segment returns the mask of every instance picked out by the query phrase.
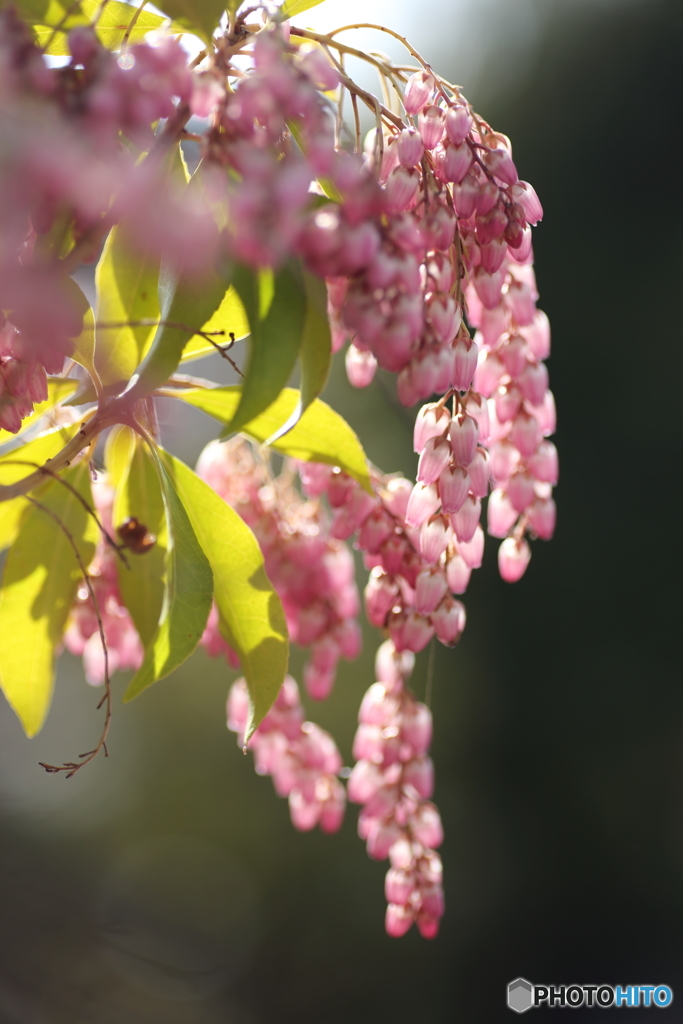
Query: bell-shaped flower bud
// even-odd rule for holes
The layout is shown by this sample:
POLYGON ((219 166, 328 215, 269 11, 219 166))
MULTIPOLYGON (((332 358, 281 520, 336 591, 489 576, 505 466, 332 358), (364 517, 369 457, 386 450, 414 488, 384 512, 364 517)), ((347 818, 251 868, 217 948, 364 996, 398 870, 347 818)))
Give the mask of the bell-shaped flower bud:
POLYGON ((523 209, 526 219, 529 224, 534 225, 543 218, 543 209, 539 199, 533 187, 528 183, 523 181, 519 181, 512 186, 512 195, 514 199, 523 209))
POLYGON ((527 461, 528 469, 536 480, 556 485, 559 477, 558 455, 556 447, 552 442, 543 440, 539 445, 537 449, 527 461))
POLYGON ((391 171, 387 179, 385 190, 385 207, 388 213, 397 213, 413 209, 417 200, 420 181, 419 174, 414 170, 409 170, 404 167, 400 166, 391 171))
POLYGON ((451 593, 459 595, 465 593, 471 576, 471 570, 460 554, 453 554, 448 560, 446 568, 446 574, 448 586, 451 593))
POLYGON ((423 524, 420 531, 419 541, 420 551, 425 562, 429 565, 435 565, 447 547, 450 539, 450 527, 448 519, 445 515, 438 515, 423 524))
POLYGON ((477 345, 468 338, 461 338, 453 345, 452 358, 452 371, 451 382, 453 387, 458 391, 467 391, 471 385, 477 366, 478 352, 477 345))
POLYGON ((490 455, 491 475, 495 483, 498 484, 506 482, 519 462, 520 453, 508 439, 504 439, 495 443, 490 450, 490 455))
POLYGON ((399 596, 399 590, 395 580, 380 568, 376 567, 372 570, 364 592, 365 608, 367 617, 370 624, 378 628, 384 627, 388 614, 399 596))
POLYGON ((472 538, 469 542, 458 542, 457 548, 459 554, 470 569, 478 568, 482 565, 485 541, 484 533, 479 523, 472 538))
POLYGON ((402 166, 409 168, 417 166, 422 159, 424 152, 424 145, 420 134, 413 128, 406 128, 399 135, 397 144, 399 160, 402 166))
POLYGON ((385 929, 387 934, 392 937, 399 938, 406 934, 415 920, 415 914, 413 908, 409 905, 404 905, 391 902, 387 906, 385 920, 385 929))
POLYGON ((502 538, 507 536, 518 518, 518 513, 514 508, 506 494, 499 489, 492 491, 488 501, 487 512, 487 525, 488 533, 492 536, 502 538))
POLYGON ((410 903, 412 894, 415 888, 416 881, 414 874, 399 868, 391 867, 387 873, 385 880, 385 897, 390 904, 397 904, 405 907, 410 903))
POLYGON ((460 103, 449 108, 446 114, 445 120, 446 132, 450 141, 455 145, 460 145, 470 133, 473 125, 473 120, 467 108, 460 103))
POLYGON ((479 194, 480 185, 476 177, 470 173, 464 178, 460 184, 456 184, 453 189, 453 195, 454 205, 458 216, 464 219, 469 219, 475 211, 479 194))
POLYGON ((523 511, 533 502, 535 495, 534 482, 531 474, 525 471, 518 471, 511 476, 506 489, 508 497, 513 508, 519 513, 523 511))
POLYGON ((418 482, 414 487, 410 497, 406 513, 406 525, 419 529, 438 509, 441 503, 438 490, 435 484, 426 485, 418 482))
POLYGON ((450 343, 458 333, 462 319, 460 309, 453 296, 441 293, 436 293, 431 295, 426 304, 426 317, 438 340, 444 344, 450 343))
POLYGON ((518 335, 512 335, 508 340, 501 345, 497 353, 502 361, 508 374, 513 378, 517 378, 523 371, 527 364, 527 346, 524 339, 518 335))
POLYGON ((403 629, 403 641, 405 648, 416 653, 422 650, 427 644, 434 634, 434 628, 429 619, 419 615, 415 612, 410 612, 406 618, 403 629))
POLYGON ((495 239, 480 248, 481 260, 481 264, 486 272, 490 274, 496 273, 501 267, 508 253, 508 247, 507 242, 503 239, 495 239))
POLYGON ((451 515, 451 524, 456 537, 459 542, 469 542, 473 537, 480 519, 481 509, 481 501, 470 494, 465 500, 463 504, 459 510, 451 515))
POLYGON ((523 282, 513 281, 510 285, 506 297, 506 303, 509 307, 515 320, 518 325, 523 326, 532 325, 536 311, 535 302, 532 293, 527 285, 523 282))
POLYGON ((418 575, 415 590, 415 607, 419 614, 428 615, 434 611, 448 591, 448 586, 445 575, 441 569, 425 568, 418 575))
POLYGON ((521 332, 527 342, 529 348, 538 361, 547 359, 550 354, 550 327, 547 315, 542 310, 536 310, 532 323, 524 327, 521 332))
POLYGON ((397 652, 392 642, 388 639, 378 648, 375 659, 375 670, 376 678, 385 685, 388 690, 392 690, 399 685, 412 674, 415 662, 414 654, 409 651, 397 652))
POLYGON ((367 851, 369 856, 374 859, 381 860, 386 858, 393 843, 397 841, 403 833, 401 829, 394 821, 382 822, 380 821, 373 824, 370 829, 367 839, 367 851))
POLYGON ((427 802, 418 807, 412 823, 412 829, 414 837, 424 846, 431 849, 437 848, 443 841, 443 828, 438 810, 434 804, 427 802))
POLYGON ((509 185, 514 185, 518 180, 518 176, 517 171, 511 156, 507 149, 501 147, 493 150, 489 150, 484 156, 484 160, 489 170, 495 177, 509 185))
POLYGON ((433 727, 431 710, 424 703, 416 702, 404 712, 401 728, 401 738, 411 749, 413 756, 423 756, 428 750, 431 744, 433 727))
POLYGON ((442 473, 439 479, 439 493, 442 507, 444 512, 449 513, 457 512, 462 506, 470 488, 470 483, 467 471, 462 466, 448 466, 442 473))
POLYGON ((518 541, 511 537, 507 537, 501 544, 498 553, 498 564, 501 577, 507 582, 513 583, 518 581, 524 574, 531 558, 531 553, 528 543, 523 539, 518 541))
POLYGON ((488 274, 481 265, 475 269, 473 280, 475 289, 484 307, 491 309, 498 305, 500 301, 502 289, 505 278, 505 273, 502 268, 494 274, 488 274))
POLYGON ((461 602, 455 600, 449 596, 445 598, 437 609, 432 613, 431 618, 437 638, 446 646, 455 646, 464 630, 466 619, 465 609, 461 602))
POLYGON ((403 102, 406 113, 412 116, 418 114, 429 102, 435 90, 435 84, 433 76, 427 72, 424 71, 413 74, 408 80, 403 98, 403 102))
POLYGON ((352 343, 347 350, 345 357, 345 363, 348 380, 355 388, 364 388, 372 384, 377 368, 377 360, 371 352, 358 349, 352 343))
POLYGON ((414 429, 414 452, 422 452, 426 444, 430 439, 444 436, 450 424, 450 415, 444 406, 440 406, 436 403, 431 403, 423 406, 419 411, 416 418, 414 429))
POLYGON ((510 432, 510 440, 525 458, 531 456, 536 450, 540 437, 539 424, 535 418, 522 409, 516 416, 512 424, 510 432))
POLYGON ((544 363, 528 363, 523 372, 518 376, 517 385, 522 394, 525 399, 535 406, 541 405, 548 387, 548 372, 544 363))
POLYGON ((556 523, 556 506, 553 498, 538 498, 527 508, 527 513, 530 525, 532 529, 541 539, 550 540, 554 534, 556 523))
POLYGON ((473 457, 468 466, 468 473, 470 484, 470 488, 475 496, 481 498, 485 497, 488 493, 490 480, 490 464, 488 454, 483 448, 477 448, 473 457))
POLYGON ((452 419, 449 433, 450 444, 455 464, 467 467, 472 460, 476 451, 479 434, 477 421, 472 416, 461 414, 452 419))
POLYGON ((444 133, 445 125, 444 112, 438 105, 430 105, 422 109, 418 117, 418 129, 422 139, 425 149, 430 150, 434 149, 440 141, 444 133))

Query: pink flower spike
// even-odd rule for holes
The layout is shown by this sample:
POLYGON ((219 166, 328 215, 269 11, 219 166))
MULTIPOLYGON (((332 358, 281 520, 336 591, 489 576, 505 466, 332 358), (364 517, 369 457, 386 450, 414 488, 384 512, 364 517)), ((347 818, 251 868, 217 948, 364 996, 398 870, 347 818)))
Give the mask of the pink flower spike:
POLYGON ((367 838, 367 851, 369 856, 374 859, 381 860, 386 858, 392 845, 401 837, 402 831, 398 825, 394 822, 382 823, 384 822, 376 822, 371 828, 367 838))
POLYGON ((466 618, 464 606, 459 601, 453 600, 450 596, 445 598, 436 610, 432 613, 431 618, 438 639, 446 646, 455 646, 464 630, 466 618))
POLYGON ((480 518, 481 510, 481 503, 479 499, 470 494, 466 499, 461 508, 455 513, 451 515, 451 523, 458 542, 470 542, 474 536, 480 518))
POLYGON ((413 823, 413 833, 415 837, 421 844, 429 849, 439 848, 443 841, 443 828, 439 812, 435 805, 430 802, 426 802, 417 809, 413 823))
POLYGON ((413 759, 406 764, 403 771, 403 779, 404 785, 410 785, 422 799, 428 799, 433 795, 434 785, 434 766, 431 758, 427 757, 413 759))
POLYGON ((411 896, 415 888, 415 879, 413 874, 406 871, 404 869, 392 867, 387 873, 385 880, 385 896, 388 902, 405 906, 410 903, 411 896))
POLYGON ((431 710, 424 703, 416 702, 410 711, 404 714, 401 732, 401 737, 411 748, 414 756, 424 756, 431 745, 433 726, 431 710))
POLYGON ((410 115, 417 115, 429 101, 434 93, 435 85, 433 77, 428 72, 422 71, 414 74, 410 77, 407 83, 404 95, 403 102, 406 113, 410 115))
POLYGON ((431 484, 435 482, 449 463, 451 458, 451 446, 446 438, 434 437, 427 441, 421 454, 418 465, 417 480, 424 484, 431 484))
POLYGON ((425 485, 418 482, 414 487, 409 500, 406 515, 406 524, 415 528, 421 527, 424 522, 439 509, 441 502, 436 484, 425 485))
POLYGON ((440 923, 439 918, 423 913, 419 913, 417 920, 417 926, 422 937, 426 939, 434 939, 438 934, 440 923))
POLYGON ((517 582, 524 574, 531 558, 531 553, 528 543, 523 539, 517 542, 513 537, 508 537, 501 543, 498 553, 498 562, 500 575, 504 581, 511 583, 517 582))

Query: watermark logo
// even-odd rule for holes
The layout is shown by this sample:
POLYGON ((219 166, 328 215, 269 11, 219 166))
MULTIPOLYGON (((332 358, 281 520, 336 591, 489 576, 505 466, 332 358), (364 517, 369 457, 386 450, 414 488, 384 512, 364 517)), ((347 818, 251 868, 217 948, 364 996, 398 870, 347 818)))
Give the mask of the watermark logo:
POLYGON ((629 985, 625 986, 595 985, 536 985, 523 978, 518 978, 508 984, 507 1003, 509 1008, 518 1013, 523 1013, 530 1009, 542 1006, 551 1008, 560 1007, 564 1008, 591 1007, 605 1008, 610 1007, 620 1008, 651 1007, 664 1008, 672 1004, 673 998, 672 988, 666 985, 629 985))

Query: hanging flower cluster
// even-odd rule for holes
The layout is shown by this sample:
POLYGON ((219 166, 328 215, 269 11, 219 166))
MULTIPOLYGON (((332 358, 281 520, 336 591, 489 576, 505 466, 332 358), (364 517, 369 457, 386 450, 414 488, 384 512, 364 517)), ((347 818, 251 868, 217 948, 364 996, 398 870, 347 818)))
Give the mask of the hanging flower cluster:
MULTIPOLYGON (((79 434, 43 466, 52 481, 115 423, 141 436, 138 470, 160 480, 169 538, 165 578, 157 581, 161 620, 145 650, 123 599, 111 536, 114 493, 127 468, 94 482, 91 495, 104 532, 82 587, 64 590, 64 615, 55 628, 67 649, 83 657, 88 682, 105 686, 108 719, 95 754, 104 747, 111 707, 109 674, 117 669, 136 669, 130 697, 180 665, 198 643, 245 674, 229 691, 228 725, 288 803, 294 827, 335 832, 342 823, 346 798, 361 805, 358 829, 371 857, 391 860, 386 880, 388 934, 401 936, 415 923, 423 937, 435 937, 443 911, 440 814, 433 803, 432 715, 406 686, 417 654, 434 639, 453 648, 466 626, 462 596, 484 556, 483 501, 503 580, 517 582, 530 564, 530 539, 551 539, 557 517, 552 491, 558 480, 554 399, 548 387, 549 323, 538 307, 531 232, 543 215, 533 186, 519 179, 509 139, 496 131, 402 39, 416 64, 407 69, 328 36, 289 26, 283 13, 257 8, 229 13, 213 37, 199 24, 205 47, 192 62, 169 29, 142 39, 136 9, 117 53, 108 49, 94 24, 60 22, 68 59, 51 67, 33 34, 12 7, 0 11, 0 429, 17 434, 37 403, 50 403, 50 377, 78 364, 86 410, 79 434), (420 403, 415 422, 416 481, 369 467, 352 431, 361 463, 329 449, 295 432, 315 414, 331 355, 345 347, 346 373, 354 387, 369 387, 378 372, 394 376, 398 400, 408 408, 420 403), (302 679, 308 696, 320 701, 331 693, 339 662, 361 652, 353 547, 368 574, 363 597, 368 623, 382 632, 374 680, 361 704, 350 775, 331 736, 307 719, 296 682, 285 673, 288 638, 309 652, 302 679), (153 403, 159 397, 190 401, 244 436, 208 444, 195 474, 156 448, 153 403), (236 319, 252 339, 240 389, 218 389, 175 372, 190 339, 236 338, 236 319), (297 409, 267 430, 256 422, 277 404, 298 356, 303 379, 297 409), (384 103, 350 80, 346 57, 366 59, 382 76, 384 103), (99 261, 94 313, 70 274, 87 261, 99 261), (217 525, 237 521, 246 556, 227 565, 217 525), (250 629, 228 628, 225 610, 235 576, 250 629), (200 163, 190 176, 179 143, 196 144, 200 163), (257 443, 275 439, 286 457, 279 467, 257 443), (375 125, 361 142, 360 103, 371 111, 375 125), (282 327, 289 314, 297 348, 290 361, 282 327), (275 686, 256 654, 274 650, 275 686), (351 100, 355 132, 343 122, 343 98, 351 100), (254 698, 261 683, 268 696, 269 709, 254 698), (151 326, 157 332, 146 341, 134 332, 151 326), (109 324, 100 306, 121 316, 109 324)), ((0 682, 23 720, 34 724, 11 680, 22 677, 0 649, 0 682)), ((128 556, 145 558, 146 489, 140 485, 129 529, 141 535, 128 556)), ((24 485, 0 483, 0 501, 15 500, 46 483, 40 471, 24 485)), ((15 570, 10 550, 0 597, 0 633, 15 570)), ((35 529, 33 519, 16 515, 18 536, 35 529)))

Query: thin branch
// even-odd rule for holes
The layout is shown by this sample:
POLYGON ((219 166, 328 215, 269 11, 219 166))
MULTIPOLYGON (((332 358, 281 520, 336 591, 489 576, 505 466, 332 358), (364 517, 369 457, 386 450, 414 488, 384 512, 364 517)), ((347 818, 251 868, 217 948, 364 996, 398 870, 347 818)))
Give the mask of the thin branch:
POLYGON ((129 23, 121 43, 121 50, 122 54, 125 54, 132 31, 148 1, 149 0, 142 0, 132 17, 129 23))
POLYGON ((104 659, 104 694, 97 706, 98 710, 104 704, 106 708, 104 725, 99 739, 94 749, 79 755, 79 762, 65 762, 62 766, 48 764, 43 762, 38 763, 49 773, 67 772, 66 778, 70 778, 83 767, 94 759, 103 750, 108 757, 106 744, 112 713, 112 700, 109 670, 109 656, 99 604, 87 570, 72 534, 54 511, 29 495, 24 495, 25 499, 37 508, 49 515, 58 525, 71 545, 93 604, 98 624, 104 659))
POLYGON ((232 367, 240 376, 244 377, 243 373, 227 353, 237 341, 234 332, 227 332, 230 339, 229 345, 221 346, 214 340, 214 336, 225 336, 226 330, 206 331, 200 330, 184 323, 173 321, 160 321, 153 319, 128 320, 126 321, 97 323, 98 330, 107 329, 119 329, 123 327, 164 327, 186 331, 192 335, 200 336, 213 346, 221 356, 229 362, 232 367))

